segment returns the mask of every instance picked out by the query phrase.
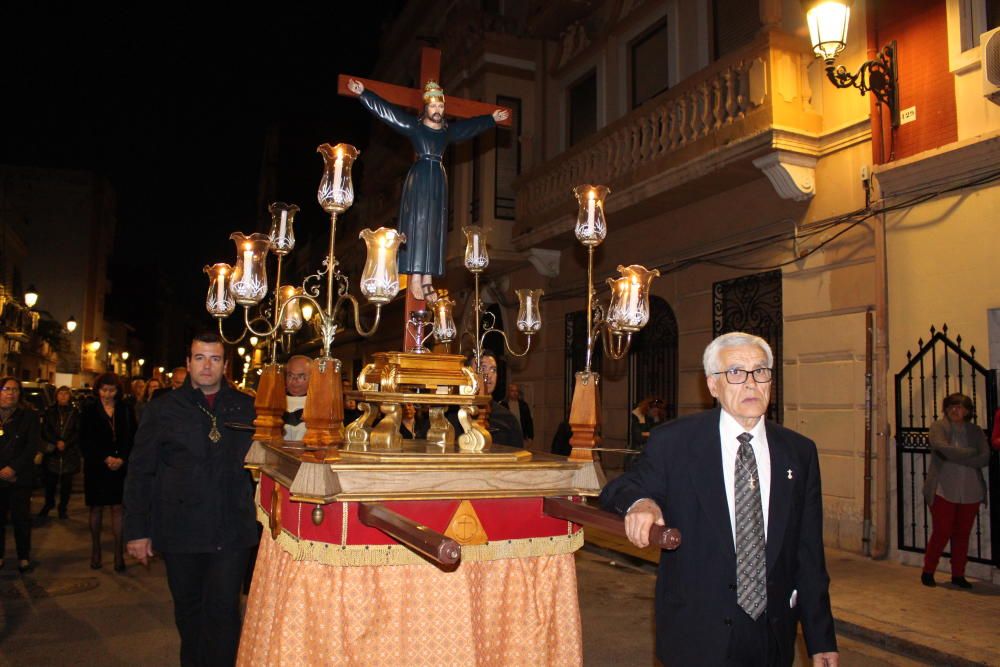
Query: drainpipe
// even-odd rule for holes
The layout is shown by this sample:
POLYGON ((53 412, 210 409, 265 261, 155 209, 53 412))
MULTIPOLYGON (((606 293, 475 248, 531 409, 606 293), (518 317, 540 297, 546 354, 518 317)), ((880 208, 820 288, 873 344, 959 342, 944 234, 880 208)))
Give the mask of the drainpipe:
POLYGON ((863 528, 862 539, 863 555, 871 557, 871 538, 872 522, 871 518, 872 508, 871 503, 872 481, 872 406, 873 354, 874 314, 871 308, 866 311, 865 334, 866 345, 865 360, 865 413, 864 446, 864 489, 863 512, 863 528))

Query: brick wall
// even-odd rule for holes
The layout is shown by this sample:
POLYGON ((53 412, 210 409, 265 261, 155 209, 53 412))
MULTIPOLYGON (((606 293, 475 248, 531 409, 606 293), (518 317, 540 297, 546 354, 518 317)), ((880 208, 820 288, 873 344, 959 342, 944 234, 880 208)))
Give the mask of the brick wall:
MULTIPOLYGON (((897 41, 900 110, 916 106, 916 120, 901 126, 896 130, 894 141, 894 159, 900 159, 957 141, 957 126, 954 78, 949 69, 946 10, 945 3, 938 0, 896 0, 879 4, 874 9, 874 43, 880 46, 894 39, 897 41)), ((885 161, 889 161, 890 151, 889 119, 886 113, 885 124, 885 161)))

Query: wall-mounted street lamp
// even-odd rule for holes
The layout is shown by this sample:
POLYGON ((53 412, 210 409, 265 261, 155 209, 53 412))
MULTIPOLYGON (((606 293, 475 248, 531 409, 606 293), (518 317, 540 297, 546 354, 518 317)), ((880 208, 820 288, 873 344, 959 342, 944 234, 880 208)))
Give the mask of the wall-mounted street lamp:
POLYGON ((144 366, 145 362, 145 359, 143 358, 139 358, 137 361, 137 362, 140 367, 144 366))
POLYGON ((883 46, 878 59, 864 62, 856 73, 850 74, 843 65, 835 66, 835 58, 846 47, 848 27, 852 0, 802 0, 802 6, 805 11, 812 45, 816 56, 824 60, 828 79, 838 88, 857 88, 862 95, 871 90, 880 104, 884 104, 889 108, 893 127, 899 127, 898 79, 896 66, 897 50, 895 40, 883 46))
POLYGON ((89 350, 96 354, 100 350, 101 346, 101 341, 95 340, 88 344, 89 350))
POLYGON ((36 289, 34 285, 30 285, 26 291, 24 295, 24 300, 25 304, 29 309, 34 307, 37 302, 39 297, 36 289))
POLYGON ((66 323, 66 328, 69 333, 73 333, 77 327, 77 323, 74 316, 71 316, 66 323))
POLYGON ((127 351, 123 351, 120 356, 122 360, 127 362, 129 358, 129 352, 127 351))

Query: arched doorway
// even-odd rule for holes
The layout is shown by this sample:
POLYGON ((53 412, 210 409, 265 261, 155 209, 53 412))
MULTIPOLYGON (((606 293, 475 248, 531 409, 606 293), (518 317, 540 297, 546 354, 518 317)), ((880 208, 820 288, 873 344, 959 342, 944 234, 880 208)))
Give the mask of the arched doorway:
MULTIPOLYGON (((677 395, 678 377, 677 358, 678 334, 676 318, 669 304, 660 297, 650 296, 650 321, 638 334, 633 336, 628 358, 628 383, 627 410, 632 411, 638 402, 649 396, 660 397, 665 403, 667 420, 677 417, 677 395)), ((632 419, 629 423, 628 443, 632 438, 632 419)))

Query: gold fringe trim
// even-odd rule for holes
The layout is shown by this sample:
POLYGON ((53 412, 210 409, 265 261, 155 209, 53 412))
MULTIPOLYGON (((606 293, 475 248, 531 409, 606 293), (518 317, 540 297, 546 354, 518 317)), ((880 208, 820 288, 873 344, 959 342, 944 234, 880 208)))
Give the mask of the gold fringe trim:
MULTIPOLYGON (((374 566, 433 565, 403 545, 340 545, 300 539, 283 528, 275 542, 296 561, 316 561, 325 565, 347 567, 374 566)), ((462 546, 461 562, 473 562, 569 554, 578 550, 584 545, 584 534, 582 530, 570 535, 506 540, 479 545, 462 546)), ((258 520, 266 525, 270 516, 258 502, 257 509, 258 520)))

